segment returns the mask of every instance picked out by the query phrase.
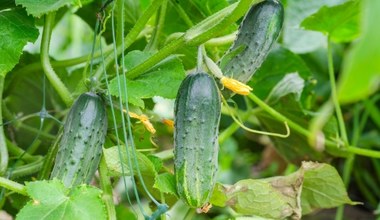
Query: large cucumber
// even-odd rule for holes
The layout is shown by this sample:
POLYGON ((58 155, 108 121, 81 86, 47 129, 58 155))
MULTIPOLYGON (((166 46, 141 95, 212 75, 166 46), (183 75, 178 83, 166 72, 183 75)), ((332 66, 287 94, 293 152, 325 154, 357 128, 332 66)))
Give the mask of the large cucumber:
POLYGON ((218 163, 217 159, 218 155, 218 133, 221 110, 221 101, 219 92, 216 83, 212 77, 205 73, 194 73, 188 75, 184 80, 181 85, 178 92, 175 103, 174 158, 174 164, 178 195, 189 205, 195 208, 199 208, 207 204, 215 183, 215 179, 218 163))
POLYGON ((68 187, 90 182, 94 175, 98 166, 101 155, 102 149, 105 139, 107 128, 107 119, 105 106, 101 97, 93 93, 90 92, 80 95, 73 105, 69 113, 65 122, 62 136, 59 145, 59 147, 53 170, 51 174, 51 179, 56 178, 60 179, 68 187))
POLYGON ((232 78, 244 83, 247 83, 255 72, 261 65, 265 59, 275 41, 276 41, 280 33, 282 27, 284 16, 284 10, 282 4, 276 0, 265 0, 252 6, 244 18, 240 25, 237 37, 230 48, 218 63, 225 77, 232 78))

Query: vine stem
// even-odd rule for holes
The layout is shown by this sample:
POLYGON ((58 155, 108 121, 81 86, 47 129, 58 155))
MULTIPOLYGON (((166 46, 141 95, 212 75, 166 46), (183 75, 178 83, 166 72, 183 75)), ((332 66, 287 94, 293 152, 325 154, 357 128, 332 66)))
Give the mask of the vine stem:
POLYGON ((53 12, 46 15, 44 25, 41 44, 41 61, 42 67, 46 75, 50 82, 62 99, 67 106, 69 106, 73 103, 73 99, 69 91, 55 72, 50 62, 49 53, 49 49, 52 31, 55 19, 55 12, 53 12))
POLYGON ((190 29, 184 34, 180 36, 180 37, 173 41, 153 55, 146 60, 144 62, 128 71, 127 74, 128 78, 133 79, 139 76, 169 55, 174 53, 177 50, 185 45, 192 46, 196 46, 201 44, 212 38, 217 36, 221 33, 223 33, 223 29, 228 26, 237 21, 241 17, 242 17, 251 4, 258 0, 242 0, 236 5, 232 5, 228 7, 235 7, 232 12, 224 17, 220 17, 221 21, 214 26, 204 31, 201 27, 205 26, 203 24, 197 25, 190 29))
MULTIPOLYGON (((335 156, 343 157, 347 157, 351 153, 363 156, 371 157, 376 158, 380 158, 380 151, 371 150, 369 149, 365 149, 354 146, 348 146, 344 148, 339 148, 337 142, 327 139, 323 141, 325 141, 326 150, 331 154, 335 156)), ((254 102, 265 111, 279 121, 285 121, 288 123, 289 127, 308 138, 313 134, 298 124, 289 119, 269 106, 264 102, 256 96, 251 93, 247 97, 254 102)))
POLYGON ((331 89, 331 95, 338 121, 339 128, 340 130, 340 134, 345 144, 348 144, 348 140, 347 133, 341 108, 337 97, 338 97, 337 93, 335 77, 334 72, 333 58, 332 51, 332 47, 330 38, 328 37, 327 41, 328 45, 327 49, 328 57, 328 66, 329 74, 331 89))
POLYGON ((28 196, 27 191, 25 186, 16 182, 10 180, 2 177, 0 177, 0 186, 1 186, 10 190, 18 193, 22 195, 28 196))
MULTIPOLYGON (((0 126, 0 175, 1 175, 5 173, 8 166, 8 163, 9 157, 6 143, 6 139, 4 133, 3 126, 0 126)), ((0 100, 2 100, 3 91, 4 85, 4 76, 0 76, 0 100)), ((0 122, 2 122, 2 106, 0 102, 0 122)))
POLYGON ((116 220, 116 212, 113 200, 113 195, 111 182, 108 173, 108 171, 106 163, 104 156, 102 156, 100 161, 99 168, 100 184, 103 191, 103 197, 102 195, 103 200, 105 203, 108 215, 108 219, 111 220, 116 220))

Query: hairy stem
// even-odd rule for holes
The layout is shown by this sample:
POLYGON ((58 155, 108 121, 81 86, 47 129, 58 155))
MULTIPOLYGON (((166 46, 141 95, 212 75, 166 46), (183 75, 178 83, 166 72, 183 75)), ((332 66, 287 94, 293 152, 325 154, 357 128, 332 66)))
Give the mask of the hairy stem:
POLYGON ((55 17, 55 12, 54 12, 47 14, 45 17, 44 27, 42 36, 41 47, 41 59, 42 67, 46 75, 53 87, 57 92, 67 106, 69 106, 72 104, 73 100, 69 91, 55 72, 50 62, 49 53, 49 49, 51 37, 52 30, 54 25, 55 17))
POLYGON ((113 196, 112 187, 111 183, 110 178, 108 175, 108 171, 106 163, 104 156, 102 156, 100 161, 99 168, 100 181, 101 189, 103 190, 103 194, 102 198, 105 203, 108 215, 108 219, 111 220, 116 220, 116 212, 113 200, 113 196))
POLYGON ((0 177, 0 186, 1 186, 7 189, 20 194, 23 195, 28 196, 26 189, 27 188, 23 185, 18 183, 2 177, 0 177))
POLYGON ((337 93, 335 77, 334 73, 334 69, 332 53, 331 42, 329 38, 328 39, 328 66, 329 74, 331 89, 331 97, 334 105, 340 131, 340 134, 345 144, 348 144, 348 140, 347 133, 341 108, 337 97, 338 97, 337 93))
MULTIPOLYGON (((3 175, 5 172, 8 166, 8 152, 7 148, 5 135, 4 133, 3 126, 0 126, 0 175, 3 175)), ((4 76, 0 76, 0 100, 2 100, 3 91, 4 85, 4 76)), ((2 106, 0 103, 0 121, 2 124, 2 106)))

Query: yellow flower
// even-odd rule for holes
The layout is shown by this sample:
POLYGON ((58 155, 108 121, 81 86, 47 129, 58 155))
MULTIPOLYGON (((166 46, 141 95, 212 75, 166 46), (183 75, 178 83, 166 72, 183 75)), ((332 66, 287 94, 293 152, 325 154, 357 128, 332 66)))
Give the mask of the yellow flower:
POLYGON ((145 115, 144 114, 138 115, 137 114, 132 112, 128 112, 129 116, 132 118, 138 119, 138 120, 142 122, 145 127, 149 132, 153 134, 157 132, 156 131, 152 124, 149 120, 149 118, 145 115))
POLYGON ((162 122, 170 128, 173 129, 174 127, 174 121, 169 119, 163 119, 162 122))
POLYGON ((252 90, 253 89, 249 86, 243 83, 231 78, 226 77, 222 77, 220 80, 223 85, 227 88, 235 93, 242 95, 249 95, 252 90))

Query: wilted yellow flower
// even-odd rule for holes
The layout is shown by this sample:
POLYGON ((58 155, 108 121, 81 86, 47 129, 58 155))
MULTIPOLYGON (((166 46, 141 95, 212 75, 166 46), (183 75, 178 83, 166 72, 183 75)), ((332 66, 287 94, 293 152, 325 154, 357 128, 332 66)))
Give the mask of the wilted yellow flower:
POLYGON ((153 134, 157 132, 156 131, 152 124, 149 120, 149 118, 145 115, 143 114, 139 115, 135 113, 131 112, 128 112, 129 116, 132 118, 138 119, 138 120, 142 122, 145 127, 149 132, 153 134))
POLYGON ((227 88, 235 93, 242 95, 246 95, 250 94, 250 91, 252 91, 252 88, 249 86, 241 82, 231 78, 226 77, 222 77, 220 80, 223 85, 227 88))
POLYGON ((163 119, 162 122, 170 128, 174 128, 174 121, 169 119, 163 119))

